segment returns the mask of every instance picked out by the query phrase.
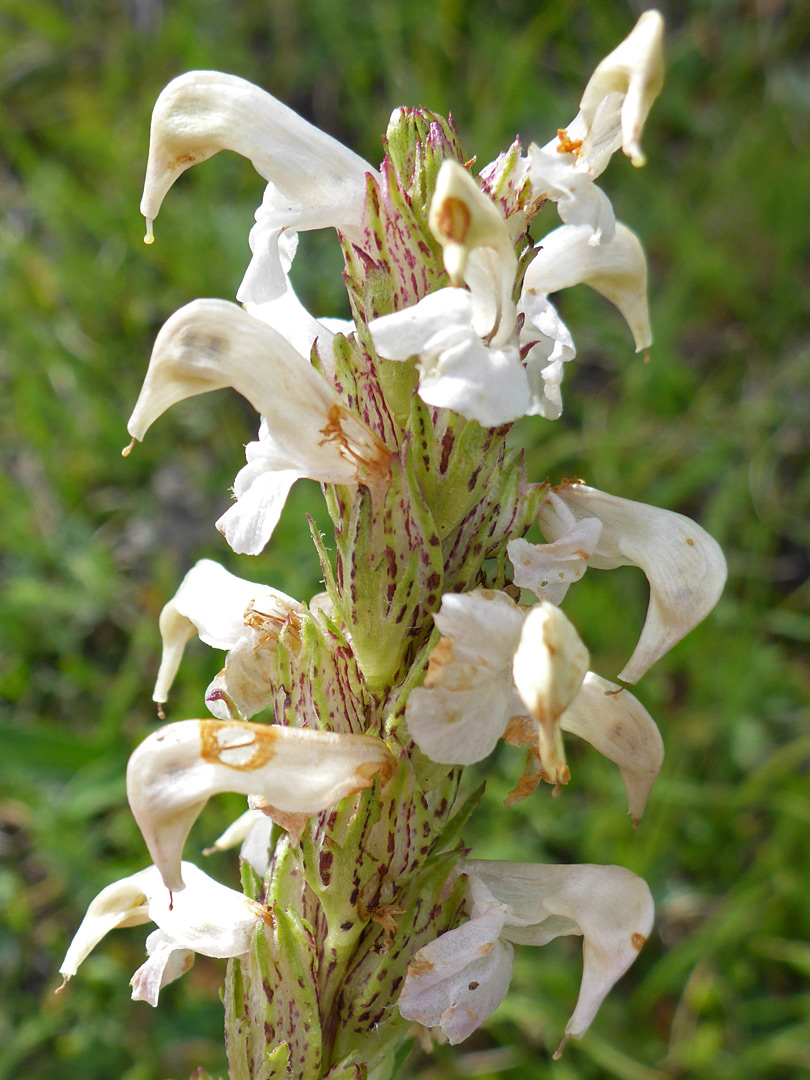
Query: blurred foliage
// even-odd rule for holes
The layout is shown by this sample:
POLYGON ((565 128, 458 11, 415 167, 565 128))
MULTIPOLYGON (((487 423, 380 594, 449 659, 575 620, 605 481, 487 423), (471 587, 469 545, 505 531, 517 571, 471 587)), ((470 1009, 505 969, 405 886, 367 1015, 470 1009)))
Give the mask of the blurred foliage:
MULTIPOLYGON (((146 250, 137 210, 152 103, 171 76, 197 66, 232 71, 258 83, 375 162, 390 109, 411 103, 454 114, 468 153, 488 162, 515 134, 544 141, 572 116, 589 71, 631 27, 639 8, 595 0, 374 0, 239 0, 5 0, 0 13, 0 189, 5 211, 0 228, 0 447, 4 530, 0 603, 0 1079, 145 1080, 223 1072, 219 962, 204 960, 162 996, 159 1010, 129 1001, 127 978, 143 957, 144 928, 115 932, 94 952, 62 998, 53 997, 57 967, 89 900, 101 887, 147 861, 124 797, 125 758, 155 722, 150 693, 158 656, 157 613, 191 563, 204 555, 305 598, 320 587, 303 511, 324 520, 316 485, 298 485, 268 553, 254 561, 232 556, 213 527, 256 421, 235 395, 206 395, 172 412, 126 462, 119 452, 153 337, 166 315, 195 296, 233 296, 248 258, 246 235, 263 186, 244 161, 221 155, 180 180, 156 226, 157 243, 146 250)), ((664 6, 669 28, 667 82, 644 137, 650 165, 639 174, 619 155, 603 181, 620 214, 641 236, 649 255, 655 344, 647 363, 635 354, 617 312, 593 292, 577 287, 559 300, 580 352, 565 385, 566 416, 554 425, 525 420, 515 427, 534 479, 580 475, 602 489, 690 513, 715 534, 728 554, 732 577, 716 613, 649 673, 638 692, 661 724, 669 755, 641 827, 630 828, 616 770, 583 747, 571 746, 573 782, 557 801, 543 790, 508 813, 500 804, 521 770, 520 752, 503 747, 486 767, 488 809, 475 818, 468 839, 480 857, 623 863, 649 880, 658 905, 657 929, 636 965, 609 997, 587 1037, 552 1067, 549 1057, 576 999, 580 947, 574 938, 519 952, 512 992, 488 1026, 459 1048, 414 1053, 403 1075, 442 1080, 465 1077, 763 1080, 810 1076, 809 684, 810 506, 809 433, 810 9, 786 0, 688 0, 664 6)), ((643 617, 645 590, 639 574, 589 574, 565 602, 604 674, 615 673, 629 654, 643 617)), ((300 294, 319 314, 344 313, 338 252, 329 234, 304 235, 294 271, 300 294)), ((171 719, 195 715, 220 656, 191 647, 171 704, 171 719)), ((204 813, 191 839, 201 847, 220 830, 226 807, 221 799, 204 813)), ((234 860, 222 855, 213 872, 236 885, 234 860)))

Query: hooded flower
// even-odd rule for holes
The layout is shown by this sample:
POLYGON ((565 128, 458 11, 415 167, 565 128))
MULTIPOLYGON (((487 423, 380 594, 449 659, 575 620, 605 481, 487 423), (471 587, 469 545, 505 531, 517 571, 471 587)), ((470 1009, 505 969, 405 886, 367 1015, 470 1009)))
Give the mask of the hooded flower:
POLYGON ((237 892, 218 883, 193 864, 182 862, 182 873, 186 888, 174 897, 167 891, 157 867, 151 866, 106 887, 91 903, 60 968, 63 979, 61 990, 93 948, 111 929, 155 922, 158 928, 146 939, 148 958, 131 979, 133 1000, 144 1000, 156 1007, 160 989, 181 976, 193 965, 195 953, 213 957, 234 957, 248 953, 253 932, 268 913, 263 906, 237 892))
POLYGON ((440 169, 430 207, 429 226, 441 244, 451 287, 433 292, 414 306, 374 320, 369 327, 376 350, 385 359, 403 361, 417 355, 420 374, 419 395, 430 405, 449 408, 488 427, 499 426, 525 414, 547 414, 549 406, 543 401, 546 383, 559 384, 562 362, 574 356, 573 340, 550 304, 535 304, 531 310, 536 319, 523 338, 518 331, 517 309, 513 300, 517 263, 504 215, 460 164, 446 160, 440 169))
POLYGON ((168 190, 183 171, 227 148, 249 159, 268 185, 249 240, 254 255, 238 294, 240 300, 259 304, 271 301, 284 294, 286 283, 279 247, 282 236, 289 237, 298 231, 334 227, 357 239, 363 216, 367 174, 378 175, 369 164, 258 87, 238 77, 213 71, 193 71, 175 78, 161 93, 153 110, 148 163, 141 210, 147 222, 147 240, 151 239, 152 223, 168 190))
POLYGON ((646 160, 640 148, 640 136, 649 111, 663 84, 663 20, 659 12, 651 10, 642 14, 629 36, 598 65, 585 87, 577 118, 544 147, 530 146, 528 151, 529 169, 534 198, 545 196, 556 203, 562 222, 573 225, 588 224, 592 231, 591 243, 609 242, 613 239, 614 222, 613 211, 607 198, 593 182, 606 168, 614 152, 621 148, 636 167, 644 166, 646 160))
MULTIPOLYGON (((538 521, 546 537, 555 544, 570 541, 585 521, 597 521, 602 525, 595 543, 582 551, 587 565, 599 569, 612 569, 622 566, 638 566, 644 571, 650 586, 650 599, 644 626, 635 651, 617 678, 624 682, 634 683, 665 653, 701 621, 712 609, 721 595, 726 579, 726 563, 721 549, 714 539, 694 522, 680 514, 613 496, 577 481, 564 483, 548 492, 538 512, 538 521)), ((519 549, 525 568, 533 561, 527 544, 519 549)), ((540 560, 547 559, 547 545, 541 545, 536 548, 540 560)), ((531 588, 528 578, 520 578, 531 588)))
POLYGON ((543 945, 562 935, 583 936, 583 971, 578 1002, 565 1030, 565 1036, 554 1056, 558 1057, 567 1038, 583 1036, 609 990, 631 964, 653 928, 653 899, 644 881, 622 867, 589 865, 569 866, 466 860, 461 869, 466 875, 471 919, 420 949, 411 961, 398 1004, 402 1016, 428 1027, 440 1027, 452 1045, 464 1040, 491 1015, 505 997, 511 977, 514 955, 513 944, 543 945))
POLYGON ((442 636, 432 652, 423 687, 411 692, 405 713, 410 733, 422 752, 433 760, 446 763, 470 764, 487 756, 502 736, 511 744, 532 746, 535 764, 515 793, 516 799, 530 792, 541 778, 555 784, 569 780, 561 731, 577 734, 619 767, 626 788, 630 812, 636 820, 641 816, 651 785, 661 767, 663 748, 658 729, 647 711, 631 693, 587 671, 588 654, 567 618, 548 601, 524 610, 503 593, 485 589, 468 593, 445 595, 434 621, 442 636))
POLYGON ((289 490, 297 478, 308 477, 325 483, 364 484, 373 490, 387 483, 390 453, 375 433, 346 408, 330 383, 276 331, 227 300, 196 300, 175 313, 164 325, 155 342, 143 387, 127 427, 134 440, 141 441, 154 421, 173 404, 201 393, 232 386, 263 416, 258 441, 247 445, 247 464, 237 476, 234 487, 236 503, 216 524, 236 552, 255 554, 263 549, 276 525, 289 490))
POLYGON ((159 623, 163 645, 162 658, 152 698, 161 705, 166 702, 187 642, 196 634, 210 647, 228 651, 226 666, 206 691, 206 703, 213 714, 223 720, 233 719, 230 706, 237 709, 241 718, 248 719, 269 704, 271 688, 266 670, 267 649, 272 649, 280 631, 287 619, 306 610, 304 606, 282 592, 237 577, 212 560, 200 561, 188 572, 174 597, 162 608, 159 623))
POLYGON ((550 603, 542 603, 527 611, 520 609, 506 594, 491 590, 477 590, 467 594, 446 594, 433 620, 443 636, 433 650, 423 687, 412 691, 405 712, 410 733, 423 752, 433 760, 448 763, 470 764, 487 756, 503 734, 511 716, 529 714, 537 720, 538 749, 551 782, 566 782, 569 777, 557 722, 578 691, 588 666, 588 653, 567 618, 550 603))
POLYGON ((382 741, 376 736, 345 734, 238 721, 189 720, 167 725, 146 738, 131 755, 127 770, 127 793, 130 806, 154 862, 172 892, 185 888, 180 869, 181 854, 190 828, 210 797, 227 790, 264 798, 269 809, 295 815, 316 813, 367 787, 378 774, 384 783, 391 775, 394 759, 382 741))

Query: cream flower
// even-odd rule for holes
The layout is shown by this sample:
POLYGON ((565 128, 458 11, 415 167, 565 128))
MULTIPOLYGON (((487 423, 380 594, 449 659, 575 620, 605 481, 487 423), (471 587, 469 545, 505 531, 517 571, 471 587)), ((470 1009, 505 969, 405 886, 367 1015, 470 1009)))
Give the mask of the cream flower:
POLYGON ((388 482, 390 453, 375 433, 346 408, 329 382, 278 333, 231 302, 210 299, 194 301, 174 314, 160 330, 153 349, 146 378, 127 428, 134 440, 141 441, 150 425, 172 405, 192 396, 231 386, 247 399, 263 417, 258 441, 247 445, 248 464, 238 473, 234 487, 237 503, 216 523, 236 552, 255 554, 261 551, 272 534, 294 480, 305 477, 324 482, 377 487, 388 482))
POLYGON ((586 864, 574 866, 467 860, 460 867, 466 875, 471 919, 420 949, 412 959, 399 1001, 400 1014, 427 1027, 440 1027, 452 1045, 464 1040, 491 1015, 505 997, 511 976, 515 944, 544 945, 558 936, 583 935, 583 971, 578 1002, 566 1027, 564 1038, 554 1056, 558 1057, 566 1040, 584 1035, 608 991, 629 967, 652 930, 654 907, 647 883, 622 867, 586 864))
POLYGON ((162 608, 159 623, 163 646, 161 662, 152 698, 161 705, 166 702, 186 645, 195 634, 210 647, 226 651, 228 656, 225 668, 206 691, 206 703, 213 714, 223 720, 233 719, 227 701, 234 703, 242 718, 249 719, 268 704, 271 688, 261 660, 266 649, 271 646, 288 618, 305 610, 304 606, 282 592, 237 577, 212 560, 201 560, 187 573, 174 597, 162 608))
POLYGON ((416 355, 420 374, 419 396, 431 406, 449 408, 490 428, 528 414, 557 415, 562 363, 574 356, 573 340, 548 301, 530 304, 531 326, 524 335, 518 332, 517 309, 513 300, 517 262, 504 216, 463 167, 452 161, 443 162, 430 208, 430 226, 443 248, 445 266, 453 287, 440 289, 409 308, 375 319, 369 326, 376 351, 385 359, 404 361, 416 355))
POLYGON ((172 892, 185 888, 179 865, 187 834, 209 797, 227 790, 264 798, 270 808, 295 815, 316 813, 367 787, 380 775, 384 783, 391 775, 394 759, 382 741, 375 736, 344 734, 237 721, 189 720, 167 725, 146 738, 131 755, 127 770, 128 801, 154 862, 172 892))
POLYGON ((152 223, 169 188, 185 170, 227 148, 249 159, 268 185, 250 237, 253 258, 238 294, 240 300, 255 303, 271 302, 285 292, 285 274, 279 249, 281 238, 297 231, 334 227, 358 239, 365 206, 366 174, 379 175, 369 164, 258 87, 238 77, 213 71, 193 71, 175 78, 161 93, 153 110, 148 163, 141 210, 147 222, 147 240, 151 239, 152 223))
POLYGON ((551 783, 566 783, 569 776, 560 732, 578 735, 619 767, 627 792, 629 811, 636 821, 640 817, 663 758, 663 745, 655 722, 640 702, 628 691, 587 671, 588 654, 567 618, 548 601, 523 610, 501 591, 477 590, 471 593, 446 595, 433 619, 442 636, 432 652, 423 687, 411 691, 405 715, 411 736, 425 755, 441 763, 469 764, 486 758, 502 736, 513 745, 529 745, 536 762, 518 786, 511 802, 528 794, 542 778, 551 783))
POLYGON ((537 722, 538 750, 551 783, 567 783, 568 771, 559 730, 559 719, 576 695, 588 666, 588 653, 567 618, 551 604, 543 602, 526 611, 519 608, 506 594, 489 589, 469 593, 445 595, 434 621, 442 636, 432 653, 424 686, 411 692, 405 712, 410 733, 422 752, 433 760, 446 763, 468 764, 483 759, 495 746, 512 716, 530 714, 537 722))
POLYGON ((717 542, 693 521, 677 513, 613 496, 578 482, 567 482, 549 491, 538 512, 538 520, 545 536, 554 543, 569 536, 580 521, 596 518, 602 525, 596 544, 588 554, 587 564, 598 569, 612 569, 622 566, 638 566, 644 571, 650 586, 650 599, 645 622, 639 641, 630 659, 618 676, 622 682, 634 683, 665 653, 701 621, 714 607, 722 592, 727 574, 725 559, 717 542))
POLYGON ((239 893, 218 883, 193 864, 182 862, 182 874, 187 888, 173 897, 165 887, 157 867, 152 866, 106 887, 91 903, 60 968, 63 979, 61 990, 93 948, 111 929, 155 922, 159 928, 147 937, 148 958, 131 979, 133 1000, 144 1000, 156 1007, 161 988, 179 977, 193 965, 195 953, 220 958, 240 956, 248 952, 252 934, 268 913, 263 906, 239 893))

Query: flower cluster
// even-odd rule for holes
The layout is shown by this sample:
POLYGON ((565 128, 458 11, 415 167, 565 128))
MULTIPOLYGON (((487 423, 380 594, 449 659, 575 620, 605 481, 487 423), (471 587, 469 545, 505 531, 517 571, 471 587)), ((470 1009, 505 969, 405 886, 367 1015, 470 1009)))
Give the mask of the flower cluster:
POLYGON ((558 788, 569 780, 563 733, 578 735, 620 768, 632 817, 639 820, 663 758, 662 740, 649 713, 627 688, 714 607, 726 568, 717 543, 689 519, 569 481, 531 484, 505 442, 510 423, 523 415, 558 419, 564 365, 575 358, 573 338, 548 298, 584 281, 617 305, 639 351, 650 345, 644 250, 595 183, 618 148, 641 166, 640 133, 663 79, 661 15, 650 10, 588 80, 577 118, 543 147, 514 145, 475 177, 451 123, 420 108, 393 114, 379 171, 248 82, 216 72, 192 72, 172 81, 155 104, 143 205, 149 243, 163 198, 183 170, 226 148, 248 157, 268 185, 250 236, 251 260, 236 299, 193 301, 161 328, 128 429, 135 443, 170 406, 197 394, 232 386, 256 408, 261 426, 234 484, 235 503, 216 524, 235 552, 258 554, 267 546, 293 481, 304 476, 321 482, 334 528, 334 552, 313 532, 326 590, 305 603, 205 559, 192 567, 159 619, 164 650, 153 695, 161 715, 188 641, 195 636, 227 656, 204 697, 212 718, 175 721, 154 732, 133 752, 126 775, 129 801, 154 865, 107 888, 93 901, 61 968, 66 981, 110 928, 154 921, 146 962, 133 978, 133 996, 156 1004, 160 988, 186 971, 196 953, 230 958, 225 1000, 229 1065, 232 1077, 383 1077, 393 1049, 414 1021, 458 1043, 485 1021, 507 993, 515 944, 542 945, 560 935, 583 936, 583 984, 565 1036, 582 1036, 605 995, 630 964, 652 928, 653 902, 645 882, 620 866, 520 864, 472 860, 458 838, 473 804, 459 799, 461 766, 485 759, 500 738, 528 749, 527 766, 508 802, 528 797, 543 780, 558 788), (638 566, 650 581, 649 609, 637 646, 615 683, 592 671, 589 652, 559 605, 586 570, 638 566), (300 231, 335 228, 342 246, 352 320, 314 319, 299 302, 288 279, 300 231), (209 797, 226 790, 247 796, 247 810, 212 846, 219 851, 242 843, 244 896, 214 882, 182 857, 190 829, 209 797), (561 224, 535 245, 528 228, 546 201, 555 203, 561 224), (546 542, 532 545, 523 537, 536 521, 546 542))

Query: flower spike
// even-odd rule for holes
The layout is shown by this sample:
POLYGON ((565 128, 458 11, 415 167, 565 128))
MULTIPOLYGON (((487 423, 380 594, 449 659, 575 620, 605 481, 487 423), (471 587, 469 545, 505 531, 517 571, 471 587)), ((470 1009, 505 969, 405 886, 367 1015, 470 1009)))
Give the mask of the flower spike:
POLYGON ((381 740, 374 736, 342 734, 256 723, 210 720, 187 720, 168 725, 151 734, 131 755, 127 770, 127 792, 130 806, 153 859, 169 889, 174 892, 185 887, 180 870, 181 854, 188 832, 208 799, 214 794, 227 791, 264 796, 272 806, 286 813, 311 814, 330 807, 349 795, 369 786, 377 774, 387 781, 393 769, 393 757, 381 740))

